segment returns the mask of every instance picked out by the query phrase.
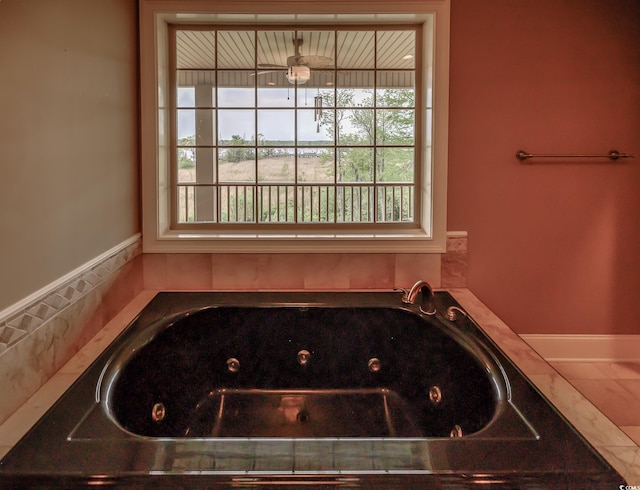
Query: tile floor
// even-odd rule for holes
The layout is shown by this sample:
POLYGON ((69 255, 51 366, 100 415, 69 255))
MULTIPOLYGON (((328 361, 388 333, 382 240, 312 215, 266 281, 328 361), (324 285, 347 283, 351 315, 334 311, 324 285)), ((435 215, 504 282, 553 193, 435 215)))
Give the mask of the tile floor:
POLYGON ((640 445, 640 362, 599 362, 569 361, 555 362, 551 361, 550 364, 605 415, 637 444, 640 445))

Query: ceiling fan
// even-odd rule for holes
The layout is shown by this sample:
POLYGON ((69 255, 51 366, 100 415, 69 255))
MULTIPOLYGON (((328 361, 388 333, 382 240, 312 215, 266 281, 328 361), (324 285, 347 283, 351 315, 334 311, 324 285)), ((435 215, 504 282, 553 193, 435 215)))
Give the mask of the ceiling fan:
MULTIPOLYGON (((300 47, 303 43, 303 39, 299 38, 293 39, 295 55, 287 57, 287 66, 268 63, 259 63, 257 67, 264 68, 287 69, 286 77, 290 84, 303 84, 309 81, 312 69, 326 69, 332 67, 334 63, 332 58, 318 55, 311 55, 303 56, 300 52, 300 47)), ((257 73, 260 74, 267 73, 274 70, 270 70, 257 73)))

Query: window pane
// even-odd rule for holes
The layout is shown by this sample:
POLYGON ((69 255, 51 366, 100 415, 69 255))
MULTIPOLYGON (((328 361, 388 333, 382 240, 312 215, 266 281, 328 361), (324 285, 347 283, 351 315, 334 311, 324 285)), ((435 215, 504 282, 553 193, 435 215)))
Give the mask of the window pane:
POLYGON ((374 145, 374 111, 371 109, 355 109, 353 110, 340 110, 336 111, 338 124, 338 144, 351 146, 374 145))
POLYGON ((259 31, 257 34, 257 68, 260 70, 281 70, 284 78, 284 73, 286 73, 288 57, 294 56, 295 45, 294 41, 296 34, 296 30, 287 30, 285 31, 259 31))
POLYGON ((298 50, 301 57, 297 62, 308 66, 313 70, 331 69, 335 67, 335 31, 329 30, 323 30, 319 31, 297 31, 298 45, 298 50))
POLYGON ((335 187, 332 185, 300 185, 297 190, 298 208, 297 218, 299 222, 324 223, 335 221, 335 187))
POLYGON ((218 110, 219 144, 225 146, 242 146, 253 145, 255 141, 255 110, 218 110))
POLYGON ((334 110, 318 109, 320 110, 299 110, 297 114, 297 145, 302 146, 334 145, 334 110))
POLYGON ((376 111, 376 145, 411 145, 414 143, 415 131, 414 118, 415 110, 385 109, 376 111))
POLYGON ((414 148, 383 148, 377 150, 376 167, 376 180, 380 182, 401 182, 410 183, 414 182, 414 148))
POLYGON ((220 71, 218 74, 218 93, 217 100, 220 107, 255 107, 255 71, 220 71))
POLYGON ((216 194, 213 186, 197 186, 195 189, 195 220, 198 222, 206 222, 210 223, 215 222, 216 218, 215 207, 216 209, 216 194))
POLYGON ((195 182, 196 180, 195 170, 196 166, 196 148, 178 148, 177 152, 178 172, 178 183, 195 182))
POLYGON ((218 150, 218 174, 220 182, 255 182, 256 178, 255 169, 255 150, 251 148, 245 148, 239 147, 237 148, 227 148, 218 150))
POLYGON ((292 94, 292 89, 288 86, 283 87, 273 86, 262 87, 261 85, 264 81, 262 76, 258 75, 258 82, 259 86, 258 91, 258 107, 294 107, 295 100, 292 94))
POLYGON ((414 81, 415 75, 413 71, 409 72, 405 71, 386 71, 377 73, 376 102, 377 107, 415 107, 415 94, 414 81))
POLYGON ((178 148, 177 152, 178 172, 178 183, 191 183, 198 182, 199 184, 206 183, 215 183, 215 163, 214 161, 215 153, 212 148, 178 148))
POLYGON ((337 165, 338 171, 338 182, 373 182, 373 149, 369 148, 342 148, 337 151, 338 159, 337 165))
POLYGON ((258 182, 295 182, 295 151, 291 148, 263 148, 258 151, 258 182))
POLYGON ((212 145, 215 140, 215 120, 213 111, 207 110, 182 109, 177 111, 177 146, 202 145, 212 145))
POLYGON ((195 107, 195 87, 177 87, 177 107, 195 107))
POLYGON ((177 221, 181 223, 191 222, 195 222, 195 208, 194 204, 195 200, 195 186, 187 185, 179 185, 177 189, 177 221))
POLYGON ((375 61, 375 40, 373 31, 337 31, 337 46, 336 63, 338 68, 355 68, 359 69, 368 68, 373 68, 375 61))
POLYGON ((215 107, 215 94, 216 76, 215 71, 195 70, 190 70, 186 71, 177 71, 177 107, 215 107))
POLYGON ((375 208, 374 187, 367 185, 340 185, 336 187, 336 213, 338 222, 347 223, 365 223, 372 222, 375 208))
POLYGON ((295 222, 295 186, 291 185, 261 185, 257 188, 258 196, 258 216, 260 222, 274 223, 295 222))
POLYGON ((196 135, 196 145, 214 145, 216 136, 215 125, 215 115, 213 110, 198 109, 195 111, 196 135))
POLYGON ((337 72, 337 98, 336 107, 373 107, 373 102, 374 72, 366 71, 353 71, 349 72, 337 72))
POLYGON ((176 65, 178 69, 215 68, 216 38, 216 32, 212 30, 201 31, 191 30, 180 30, 176 32, 176 65))
POLYGON ((178 144, 188 145, 191 144, 195 144, 195 110, 191 109, 179 109, 177 112, 177 118, 176 123, 178 144), (192 140, 184 140, 190 138, 192 140))
POLYGON ((299 182, 312 182, 316 183, 323 182, 335 182, 335 159, 333 149, 325 148, 304 148, 298 150, 297 157, 297 178, 299 182))
POLYGON ((245 107, 254 107, 255 93, 254 88, 235 88, 226 87, 218 89, 218 98, 220 107, 232 107, 236 108, 245 107))
POLYGON ((254 31, 223 31, 218 31, 218 41, 217 64, 218 69, 253 69, 255 66, 255 35, 254 31))
POLYGON ((258 110, 258 144, 267 146, 282 145, 293 145, 295 140, 295 122, 294 117, 296 113, 292 110, 258 110))
POLYGON ((415 31, 394 30, 392 31, 377 31, 376 60, 376 67, 379 69, 400 68, 413 69, 415 66, 415 31))
POLYGON ((322 71, 312 71, 311 78, 309 82, 303 86, 299 86, 297 90, 297 106, 301 108, 314 108, 318 103, 325 108, 333 106, 335 78, 333 71, 320 70, 322 71), (323 100, 320 103, 318 97, 323 100))
POLYGON ((216 179, 215 174, 216 169, 215 160, 216 153, 212 147, 200 147, 195 149, 196 159, 196 181, 200 184, 210 184, 214 183, 216 179))
POLYGON ((250 223, 255 222, 255 187, 252 185, 223 185, 218 186, 219 202, 218 206, 219 212, 219 221, 223 223, 250 223))
POLYGON ((414 215, 413 186, 403 185, 386 185, 376 187, 377 195, 377 220, 380 222, 408 222, 412 220, 414 215))

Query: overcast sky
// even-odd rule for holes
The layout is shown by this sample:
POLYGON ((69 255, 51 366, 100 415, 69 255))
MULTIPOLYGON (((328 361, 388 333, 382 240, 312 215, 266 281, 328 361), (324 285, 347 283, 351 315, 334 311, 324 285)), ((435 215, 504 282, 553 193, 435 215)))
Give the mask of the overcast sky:
MULTIPOLYGON (((294 141, 294 124, 295 90, 293 86, 289 88, 272 88, 258 89, 259 106, 277 109, 260 109, 258 116, 258 132, 267 140, 275 140, 294 141), (290 107, 292 110, 282 110, 290 107)), ((250 141, 254 136, 254 127, 255 88, 219 88, 218 137, 227 141, 234 135, 238 135, 250 141), (224 109, 231 106, 235 109, 224 109)), ((298 110, 298 141, 333 141, 323 126, 314 121, 314 97, 319 93, 317 88, 298 87, 297 96, 298 110)), ((196 124, 195 111, 191 109, 178 110, 178 139, 194 135, 196 124)), ((195 107, 195 90, 191 87, 178 89, 178 107, 195 107)), ((343 129, 349 130, 348 121, 343 121, 343 129)))

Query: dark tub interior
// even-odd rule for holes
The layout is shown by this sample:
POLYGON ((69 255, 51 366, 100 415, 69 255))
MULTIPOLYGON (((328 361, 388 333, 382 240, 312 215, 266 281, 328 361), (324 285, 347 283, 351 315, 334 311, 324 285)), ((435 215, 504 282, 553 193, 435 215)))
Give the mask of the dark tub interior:
POLYGON ((154 437, 449 437, 453 431, 472 434, 486 426, 494 416, 499 395, 495 379, 481 362, 441 329, 432 327, 416 314, 399 309, 383 308, 311 308, 287 307, 253 308, 218 307, 205 309, 175 319, 157 333, 132 356, 118 359, 107 377, 109 407, 118 423, 133 434, 154 437))

